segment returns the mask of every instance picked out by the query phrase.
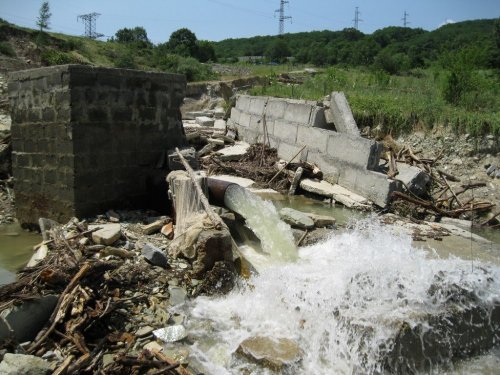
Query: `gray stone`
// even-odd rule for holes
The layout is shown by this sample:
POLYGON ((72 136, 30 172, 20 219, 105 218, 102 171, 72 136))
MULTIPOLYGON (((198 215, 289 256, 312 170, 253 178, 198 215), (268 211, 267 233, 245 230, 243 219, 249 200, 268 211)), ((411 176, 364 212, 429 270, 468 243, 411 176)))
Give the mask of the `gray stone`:
POLYGON ((160 352, 163 351, 164 348, 161 345, 154 341, 150 341, 152 342, 147 343, 143 348, 150 351, 156 351, 160 352))
POLYGON ((104 354, 102 359, 103 367, 105 367, 113 363, 115 355, 113 354, 104 354))
POLYGON ((221 161, 236 161, 241 159, 246 153, 250 146, 248 143, 239 141, 235 143, 235 145, 228 147, 218 151, 217 152, 221 161))
POLYGON ((307 216, 312 219, 316 228, 330 227, 335 225, 336 223, 336 219, 330 216, 314 214, 312 213, 306 213, 307 216))
POLYGON ((42 375, 49 374, 52 370, 50 363, 38 357, 31 355, 16 354, 6 353, 0 365, 0 374, 7 375, 42 375))
POLYGON ((141 253, 148 262, 155 266, 158 266, 164 268, 168 268, 168 260, 164 252, 150 243, 146 243, 142 249, 141 253))
POLYGON ((171 305, 174 306, 182 304, 186 301, 187 293, 185 289, 181 287, 177 286, 169 286, 168 290, 169 290, 170 297, 169 300, 171 305))
POLYGON ((354 135, 358 136, 360 135, 358 127, 353 117, 351 109, 343 92, 332 92, 331 96, 330 109, 332 113, 336 130, 341 133, 345 133, 354 135))
POLYGON ((162 228, 167 222, 167 220, 165 219, 159 219, 150 224, 144 226, 143 229, 143 233, 146 235, 150 235, 159 232, 162 228))
POLYGON ((209 111, 188 111, 190 112, 186 112, 184 116, 184 119, 189 120, 194 120, 198 117, 211 117, 212 115, 213 114, 209 111))
POLYGON ((494 177, 495 173, 497 169, 498 168, 494 165, 491 165, 487 168, 486 173, 489 177, 490 176, 494 177))
POLYGON ((221 119, 216 119, 214 123, 214 127, 215 129, 226 130, 226 128, 227 124, 225 120, 221 119))
POLYGON ((467 231, 471 231, 472 227, 472 221, 466 220, 457 219, 453 218, 452 218, 445 217, 441 218, 440 223, 453 225, 467 231))
POLYGON ((292 340, 285 338, 273 338, 262 336, 255 336, 246 339, 239 344, 237 351, 237 353, 256 363, 280 372, 291 366, 295 365, 301 360, 302 354, 299 346, 292 340))
POLYGON ((120 224, 115 223, 111 224, 89 225, 89 229, 93 229, 98 227, 102 228, 92 233, 92 240, 97 244, 107 245, 111 245, 118 240, 121 236, 121 228, 120 224))
POLYGON ((314 228, 314 224, 313 220, 304 213, 290 208, 282 208, 279 213, 282 220, 294 227, 305 229, 310 229, 314 228))
POLYGON ((56 295, 48 295, 43 297, 37 298, 23 302, 22 304, 13 308, 7 315, 5 319, 10 328, 0 319, 0 341, 11 337, 10 329, 12 330, 12 337, 16 342, 20 343, 33 340, 48 321, 57 303, 59 297, 56 295))
POLYGON ((204 127, 213 127, 215 122, 213 118, 205 116, 199 116, 201 117, 196 117, 196 120, 195 118, 197 124, 204 127))
POLYGON ((167 327, 158 329, 153 331, 153 335, 164 342, 168 343, 180 341, 187 337, 187 332, 184 326, 180 325, 175 325, 167 327))
POLYGON ((135 333, 135 335, 138 337, 143 337, 147 336, 153 332, 154 330, 154 328, 150 326, 146 326, 139 328, 135 333))
MULTIPOLYGON (((183 157, 194 170, 199 170, 199 164, 196 155, 196 150, 192 147, 187 148, 180 148, 179 150, 183 157)), ((168 168, 170 171, 179 170, 183 170, 185 169, 180 159, 175 150, 168 150, 168 168)))

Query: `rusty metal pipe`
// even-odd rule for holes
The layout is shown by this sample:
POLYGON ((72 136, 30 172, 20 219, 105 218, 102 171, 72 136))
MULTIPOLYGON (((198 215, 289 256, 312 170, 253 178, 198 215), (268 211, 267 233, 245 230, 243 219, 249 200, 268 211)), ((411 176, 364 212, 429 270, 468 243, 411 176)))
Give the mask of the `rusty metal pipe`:
POLYGON ((216 179, 211 178, 207 178, 207 183, 209 198, 210 203, 216 205, 224 207, 225 206, 224 199, 227 188, 232 185, 236 185, 235 183, 216 179))

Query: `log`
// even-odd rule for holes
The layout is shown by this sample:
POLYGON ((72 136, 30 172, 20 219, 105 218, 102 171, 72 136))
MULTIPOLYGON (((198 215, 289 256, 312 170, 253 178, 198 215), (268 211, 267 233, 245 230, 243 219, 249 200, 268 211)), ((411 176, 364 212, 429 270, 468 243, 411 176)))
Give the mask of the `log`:
POLYGON ((222 223, 220 218, 216 215, 209 203, 200 186, 197 180, 193 170, 189 164, 182 155, 176 146, 176 152, 180 159, 188 174, 192 181, 199 196, 204 209, 212 222, 215 228, 215 229, 219 230, 223 227, 223 223, 222 223))
POLYGON ((304 145, 287 163, 274 175, 268 183, 269 184, 271 184, 274 180, 292 161, 305 149, 306 145, 304 145))

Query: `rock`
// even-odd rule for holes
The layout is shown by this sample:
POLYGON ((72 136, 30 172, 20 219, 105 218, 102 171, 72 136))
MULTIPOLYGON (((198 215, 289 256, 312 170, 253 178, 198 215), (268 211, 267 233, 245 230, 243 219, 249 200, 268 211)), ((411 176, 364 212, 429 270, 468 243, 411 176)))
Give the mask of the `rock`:
POLYGON ((177 286, 169 286, 168 290, 169 290, 170 297, 169 300, 171 305, 174 306, 184 303, 186 299, 187 294, 185 289, 181 287, 177 286))
POLYGON ((314 224, 313 220, 304 213, 290 208, 282 208, 279 213, 282 220, 294 227, 305 229, 310 229, 314 228, 314 224))
POLYGON ((31 355, 18 354, 6 353, 0 365, 0 374, 7 375, 17 375, 21 374, 26 375, 42 375, 49 374, 52 370, 51 365, 46 361, 38 357, 31 355))
POLYGON ((196 256, 192 264, 194 277, 201 276, 207 271, 211 269, 217 261, 232 261, 232 238, 227 228, 223 228, 220 230, 208 229, 201 232, 196 241, 195 248, 196 256))
POLYGON ((462 229, 469 231, 472 229, 472 221, 467 220, 463 220, 452 218, 445 217, 441 218, 440 223, 453 225, 462 229))
POLYGON ((42 260, 47 256, 49 250, 47 246, 48 245, 42 244, 30 259, 26 267, 33 267, 35 266, 42 260))
POLYGON ((145 345, 144 346, 143 348, 150 351, 156 351, 160 352, 163 351, 164 348, 159 344, 155 341, 152 341, 145 345))
POLYGON ((216 129, 225 130, 227 125, 226 121, 221 119, 217 119, 216 121, 215 119, 214 128, 216 129))
POLYGON ((146 326, 139 328, 135 333, 135 335, 138 337, 143 337, 147 336, 153 332, 154 330, 154 328, 150 326, 146 326))
POLYGON ((306 213, 307 216, 313 220, 315 227, 319 228, 332 226, 336 224, 336 219, 332 217, 323 215, 319 215, 311 213, 306 213))
POLYGON ((222 295, 226 294, 232 290, 236 283, 236 275, 233 263, 231 262, 216 262, 212 269, 207 272, 201 283, 196 283, 198 286, 193 294, 194 296, 203 295, 222 295))
POLYGON ((248 143, 239 141, 240 142, 235 142, 235 145, 222 149, 217 152, 221 161, 236 161, 241 159, 246 153, 250 146, 248 143))
POLYGON ((111 224, 89 225, 90 230, 98 227, 102 228, 92 233, 92 240, 97 244, 107 245, 111 245, 118 240, 121 236, 121 228, 120 224, 113 223, 111 224))
POLYGON ((238 347, 237 353, 249 359, 254 362, 262 365, 276 371, 281 371, 288 367, 298 363, 301 359, 302 354, 298 345, 292 340, 284 338, 279 338, 275 339, 262 336, 255 336, 244 340, 238 347))
POLYGON ((215 176, 210 176, 211 179, 215 179, 231 183, 234 183, 239 185, 245 188, 249 188, 255 185, 255 181, 252 180, 247 178, 240 177, 228 175, 217 175, 215 176))
POLYGON ((158 266, 164 268, 168 268, 168 260, 164 252, 150 243, 146 243, 142 249, 141 253, 148 262, 155 266, 158 266))
POLYGON ((121 217, 120 216, 117 212, 113 210, 110 210, 106 212, 106 217, 107 215, 108 220, 114 223, 116 223, 120 222, 121 217))
POLYGON ((114 359, 115 355, 113 354, 104 354, 103 357, 102 361, 103 363, 103 367, 105 367, 109 365, 114 362, 114 359))
POLYGON ((174 325, 167 327, 158 329, 153 331, 153 335, 157 338, 167 343, 180 341, 187 337, 187 332, 183 325, 174 325))
POLYGON ((195 118, 196 123, 201 126, 206 127, 213 127, 215 122, 214 119, 206 116, 200 116, 195 118))
POLYGON ((0 342, 10 337, 10 328, 13 332, 13 336, 14 340, 20 343, 33 340, 48 321, 57 303, 59 297, 56 295, 49 295, 25 301, 20 305, 13 308, 2 321, 0 319, 0 342), (6 323, 10 326, 9 330, 6 323))
POLYGON ((301 188, 306 191, 333 199, 349 208, 365 208, 369 206, 369 201, 365 198, 354 193, 339 185, 333 185, 323 180, 320 181, 311 179, 303 179, 300 183, 301 188))
POLYGON ((166 224, 166 220, 164 219, 159 219, 161 220, 154 221, 154 222, 143 227, 143 233, 146 235, 150 235, 160 231, 165 224, 166 224))
POLYGON ((495 165, 491 165, 487 168, 486 173, 487 175, 493 177, 495 176, 495 171, 496 173, 497 167, 495 165))
POLYGON ((169 239, 172 240, 174 237, 174 226, 172 222, 165 224, 161 229, 161 233, 169 239))
POLYGON ((463 161, 459 158, 456 158, 452 160, 451 163, 451 164, 459 166, 459 165, 463 165, 463 161))
POLYGON ((216 146, 224 146, 224 140, 220 139, 213 138, 209 138, 208 137, 207 142, 216 146))

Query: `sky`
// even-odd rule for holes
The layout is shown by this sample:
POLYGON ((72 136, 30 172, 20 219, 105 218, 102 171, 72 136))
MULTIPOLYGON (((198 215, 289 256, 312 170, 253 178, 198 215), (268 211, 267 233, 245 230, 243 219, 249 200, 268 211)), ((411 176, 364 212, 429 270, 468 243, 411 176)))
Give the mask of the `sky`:
MULTIPOLYGON (((217 41, 229 38, 251 37, 258 35, 276 35, 279 29, 279 14, 274 12, 280 8, 280 0, 251 0, 247 1, 225 0, 50 0, 49 4, 52 15, 50 19, 50 31, 74 35, 84 35, 84 23, 76 16, 95 12, 100 14, 96 22, 96 31, 104 35, 103 41, 112 36, 121 28, 140 26, 145 28, 149 38, 155 44, 168 41, 171 33, 180 28, 186 27, 195 33, 198 39, 203 40, 217 41)), ((475 19, 496 18, 500 16, 500 0, 303 0, 289 0, 284 7, 286 16, 291 16, 284 22, 285 32, 298 32, 318 30, 340 30, 347 27, 353 27, 355 8, 359 9, 359 31, 369 34, 378 29, 390 26, 402 26, 404 12, 408 14, 409 27, 433 30, 446 23, 475 19)), ((0 0, 0 17, 12 23, 26 27, 36 28, 36 21, 42 0, 0 0)))

